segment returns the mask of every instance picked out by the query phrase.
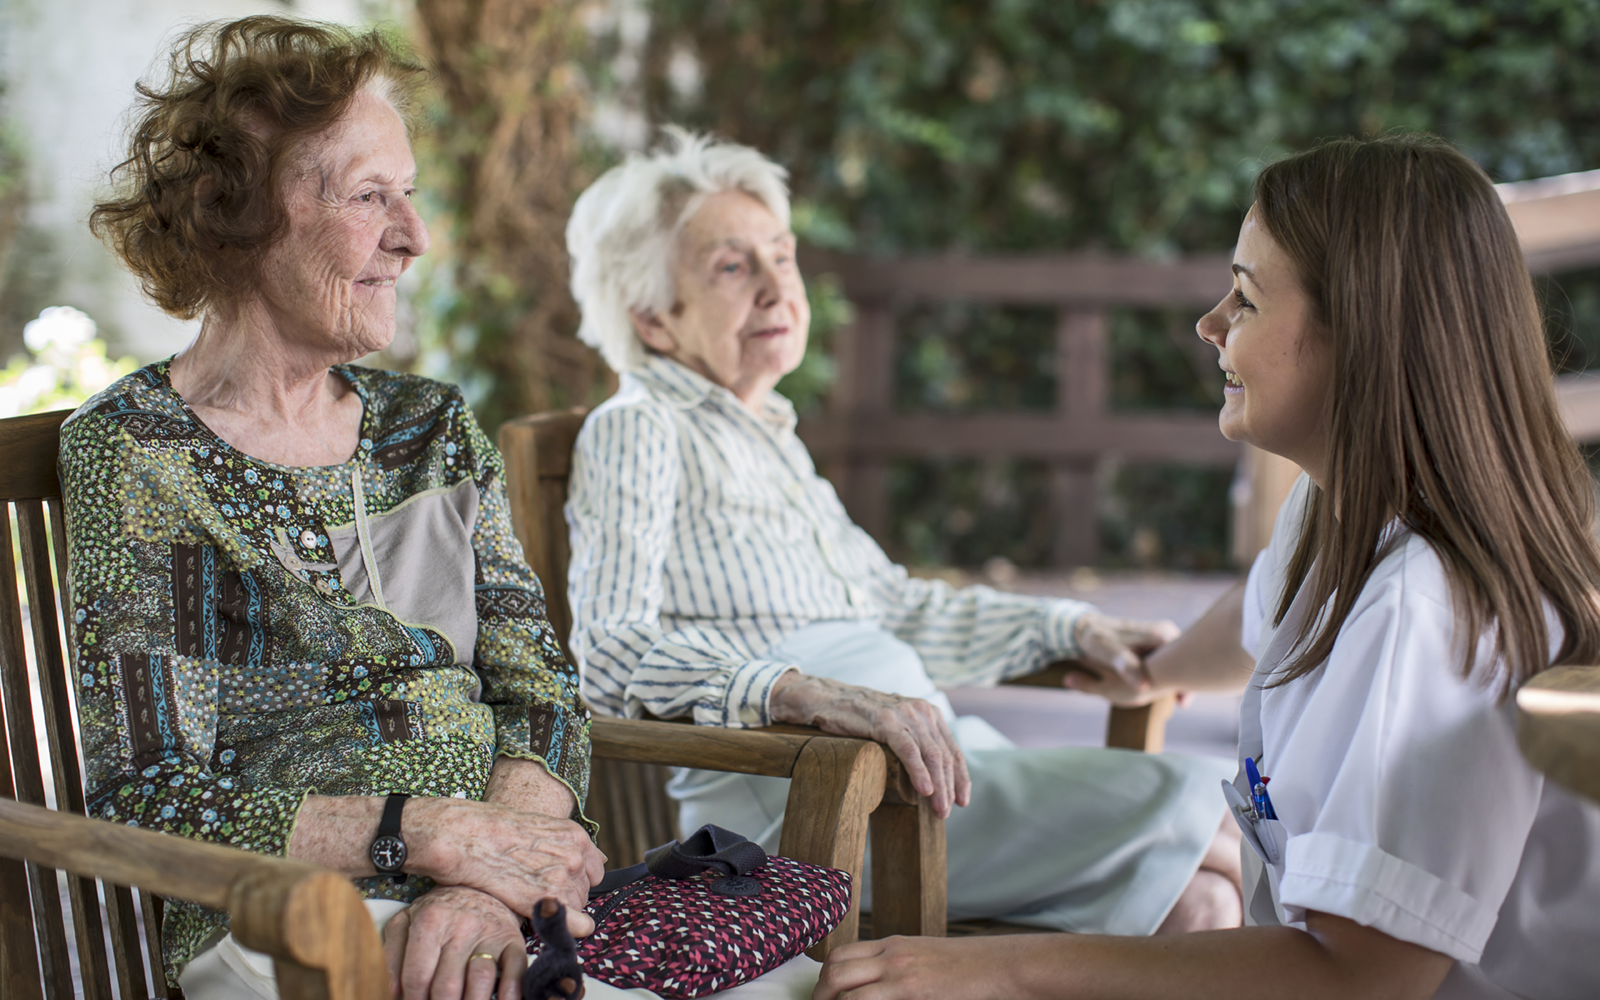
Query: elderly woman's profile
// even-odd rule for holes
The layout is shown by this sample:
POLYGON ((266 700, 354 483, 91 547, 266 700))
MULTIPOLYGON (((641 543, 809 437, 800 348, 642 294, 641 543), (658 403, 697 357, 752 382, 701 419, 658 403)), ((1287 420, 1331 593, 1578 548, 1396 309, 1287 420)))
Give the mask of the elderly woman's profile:
MULTIPOLYGON (((61 456, 73 602, 73 642, 90 814, 104 819, 320 864, 351 876, 383 932, 392 978, 405 997, 515 998, 526 959, 521 922, 543 898, 565 903, 572 932, 588 933, 587 892, 604 872, 581 809, 589 773, 589 717, 511 529, 500 458, 454 386, 349 364, 388 345, 395 333, 396 282, 430 242, 412 199, 417 172, 407 135, 423 70, 376 33, 258 16, 194 29, 178 40, 164 78, 141 84, 128 153, 90 222, 162 310, 202 322, 193 343, 124 378, 82 406, 64 425, 61 456)), ((168 974, 192 999, 277 995, 270 961, 232 941, 223 912, 172 902, 161 933, 168 974)))
MULTIPOLYGON (((1075 656, 1137 698, 1142 655, 1177 634, 1169 623, 1107 619, 1089 605, 913 579, 854 524, 795 434, 795 411, 773 388, 803 357, 811 317, 797 262, 784 170, 752 149, 668 129, 662 147, 612 168, 579 198, 567 232, 583 336, 621 376, 619 392, 589 415, 577 441, 570 492, 572 649, 581 666, 583 695, 598 710, 620 715, 690 716, 699 724, 739 727, 791 721, 888 742, 948 823, 950 914, 956 918, 993 917, 1055 929, 1146 935, 1239 923, 1237 833, 1218 830, 1224 811, 1217 783, 1232 771, 1218 761, 1090 748, 1021 750, 977 717, 956 718, 940 686, 990 683, 1075 656)), ((775 845, 786 800, 784 780, 681 770, 671 784, 684 830, 710 821, 775 845)))

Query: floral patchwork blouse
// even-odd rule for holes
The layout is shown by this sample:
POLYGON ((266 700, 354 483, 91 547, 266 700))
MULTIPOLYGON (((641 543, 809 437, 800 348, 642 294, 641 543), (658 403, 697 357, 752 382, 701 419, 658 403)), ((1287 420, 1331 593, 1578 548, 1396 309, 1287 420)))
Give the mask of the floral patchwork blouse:
MULTIPOLYGON (((359 448, 342 466, 289 468, 251 458, 222 441, 196 417, 171 386, 165 361, 126 376, 80 408, 64 425, 60 455, 73 597, 73 651, 90 815, 272 855, 284 854, 300 803, 306 794, 482 797, 497 755, 540 761, 583 802, 589 770, 589 717, 545 615, 542 588, 526 565, 511 527, 500 459, 454 386, 407 375, 339 365, 365 406, 359 448)), ((226 914, 182 903, 168 906, 162 941, 170 972, 225 932, 226 914)), ((413 876, 399 885, 378 877, 356 881, 364 896, 410 900, 428 889, 428 880, 413 876)))

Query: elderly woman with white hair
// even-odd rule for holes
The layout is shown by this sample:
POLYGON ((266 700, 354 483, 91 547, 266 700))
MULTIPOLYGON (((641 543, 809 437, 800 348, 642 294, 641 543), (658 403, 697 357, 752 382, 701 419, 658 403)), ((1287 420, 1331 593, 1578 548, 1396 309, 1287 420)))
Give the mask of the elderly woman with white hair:
MULTIPOLYGON (((1224 834, 1218 781, 1232 774, 1225 762, 1089 748, 1022 750, 977 717, 956 718, 939 686, 984 685, 1072 656, 1137 688, 1142 655, 1177 634, 1171 623, 1111 620, 1082 602, 1017 595, 912 578, 854 524, 796 436, 794 409, 773 387, 804 355, 810 315, 791 230, 784 170, 754 150, 669 129, 663 147, 606 172, 578 201, 567 232, 583 336, 622 377, 618 393, 591 413, 578 437, 570 493, 572 638, 586 700, 599 711, 628 716, 692 716, 696 723, 740 728, 787 721, 884 741, 901 757, 915 785, 948 820, 951 917, 995 917, 1055 929, 1142 935, 1236 925, 1241 919, 1236 833, 1224 834)), ((786 799, 786 780, 684 770, 670 784, 685 830, 710 821, 775 847, 786 799)))

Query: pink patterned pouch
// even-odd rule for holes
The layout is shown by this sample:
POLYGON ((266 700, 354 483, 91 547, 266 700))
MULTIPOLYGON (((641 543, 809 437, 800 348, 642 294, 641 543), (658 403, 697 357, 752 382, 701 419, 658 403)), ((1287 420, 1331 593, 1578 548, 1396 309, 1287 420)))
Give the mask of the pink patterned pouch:
MULTIPOLYGON (((588 911, 597 924, 594 934, 576 943, 584 974, 621 989, 646 988, 669 1000, 696 998, 739 985, 780 966, 818 942, 842 920, 850 905, 850 876, 846 872, 765 854, 760 847, 739 835, 708 824, 686 840, 653 849, 642 864, 609 873, 591 892, 588 911)), ((529 933, 529 951, 536 954, 538 937, 529 933)))

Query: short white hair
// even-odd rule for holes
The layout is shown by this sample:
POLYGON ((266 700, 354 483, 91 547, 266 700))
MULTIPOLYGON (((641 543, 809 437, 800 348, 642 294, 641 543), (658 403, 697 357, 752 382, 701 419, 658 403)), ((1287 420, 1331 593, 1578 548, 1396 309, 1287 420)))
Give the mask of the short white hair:
POLYGON ((578 337, 599 351, 612 369, 620 373, 641 368, 649 356, 632 323, 631 310, 669 311, 675 301, 671 254, 680 229, 710 195, 731 190, 743 191, 761 201, 786 228, 791 223, 786 170, 750 147, 724 142, 670 125, 663 128, 663 142, 651 152, 632 155, 597 179, 577 200, 565 234, 571 263, 571 289, 583 316, 578 337))

